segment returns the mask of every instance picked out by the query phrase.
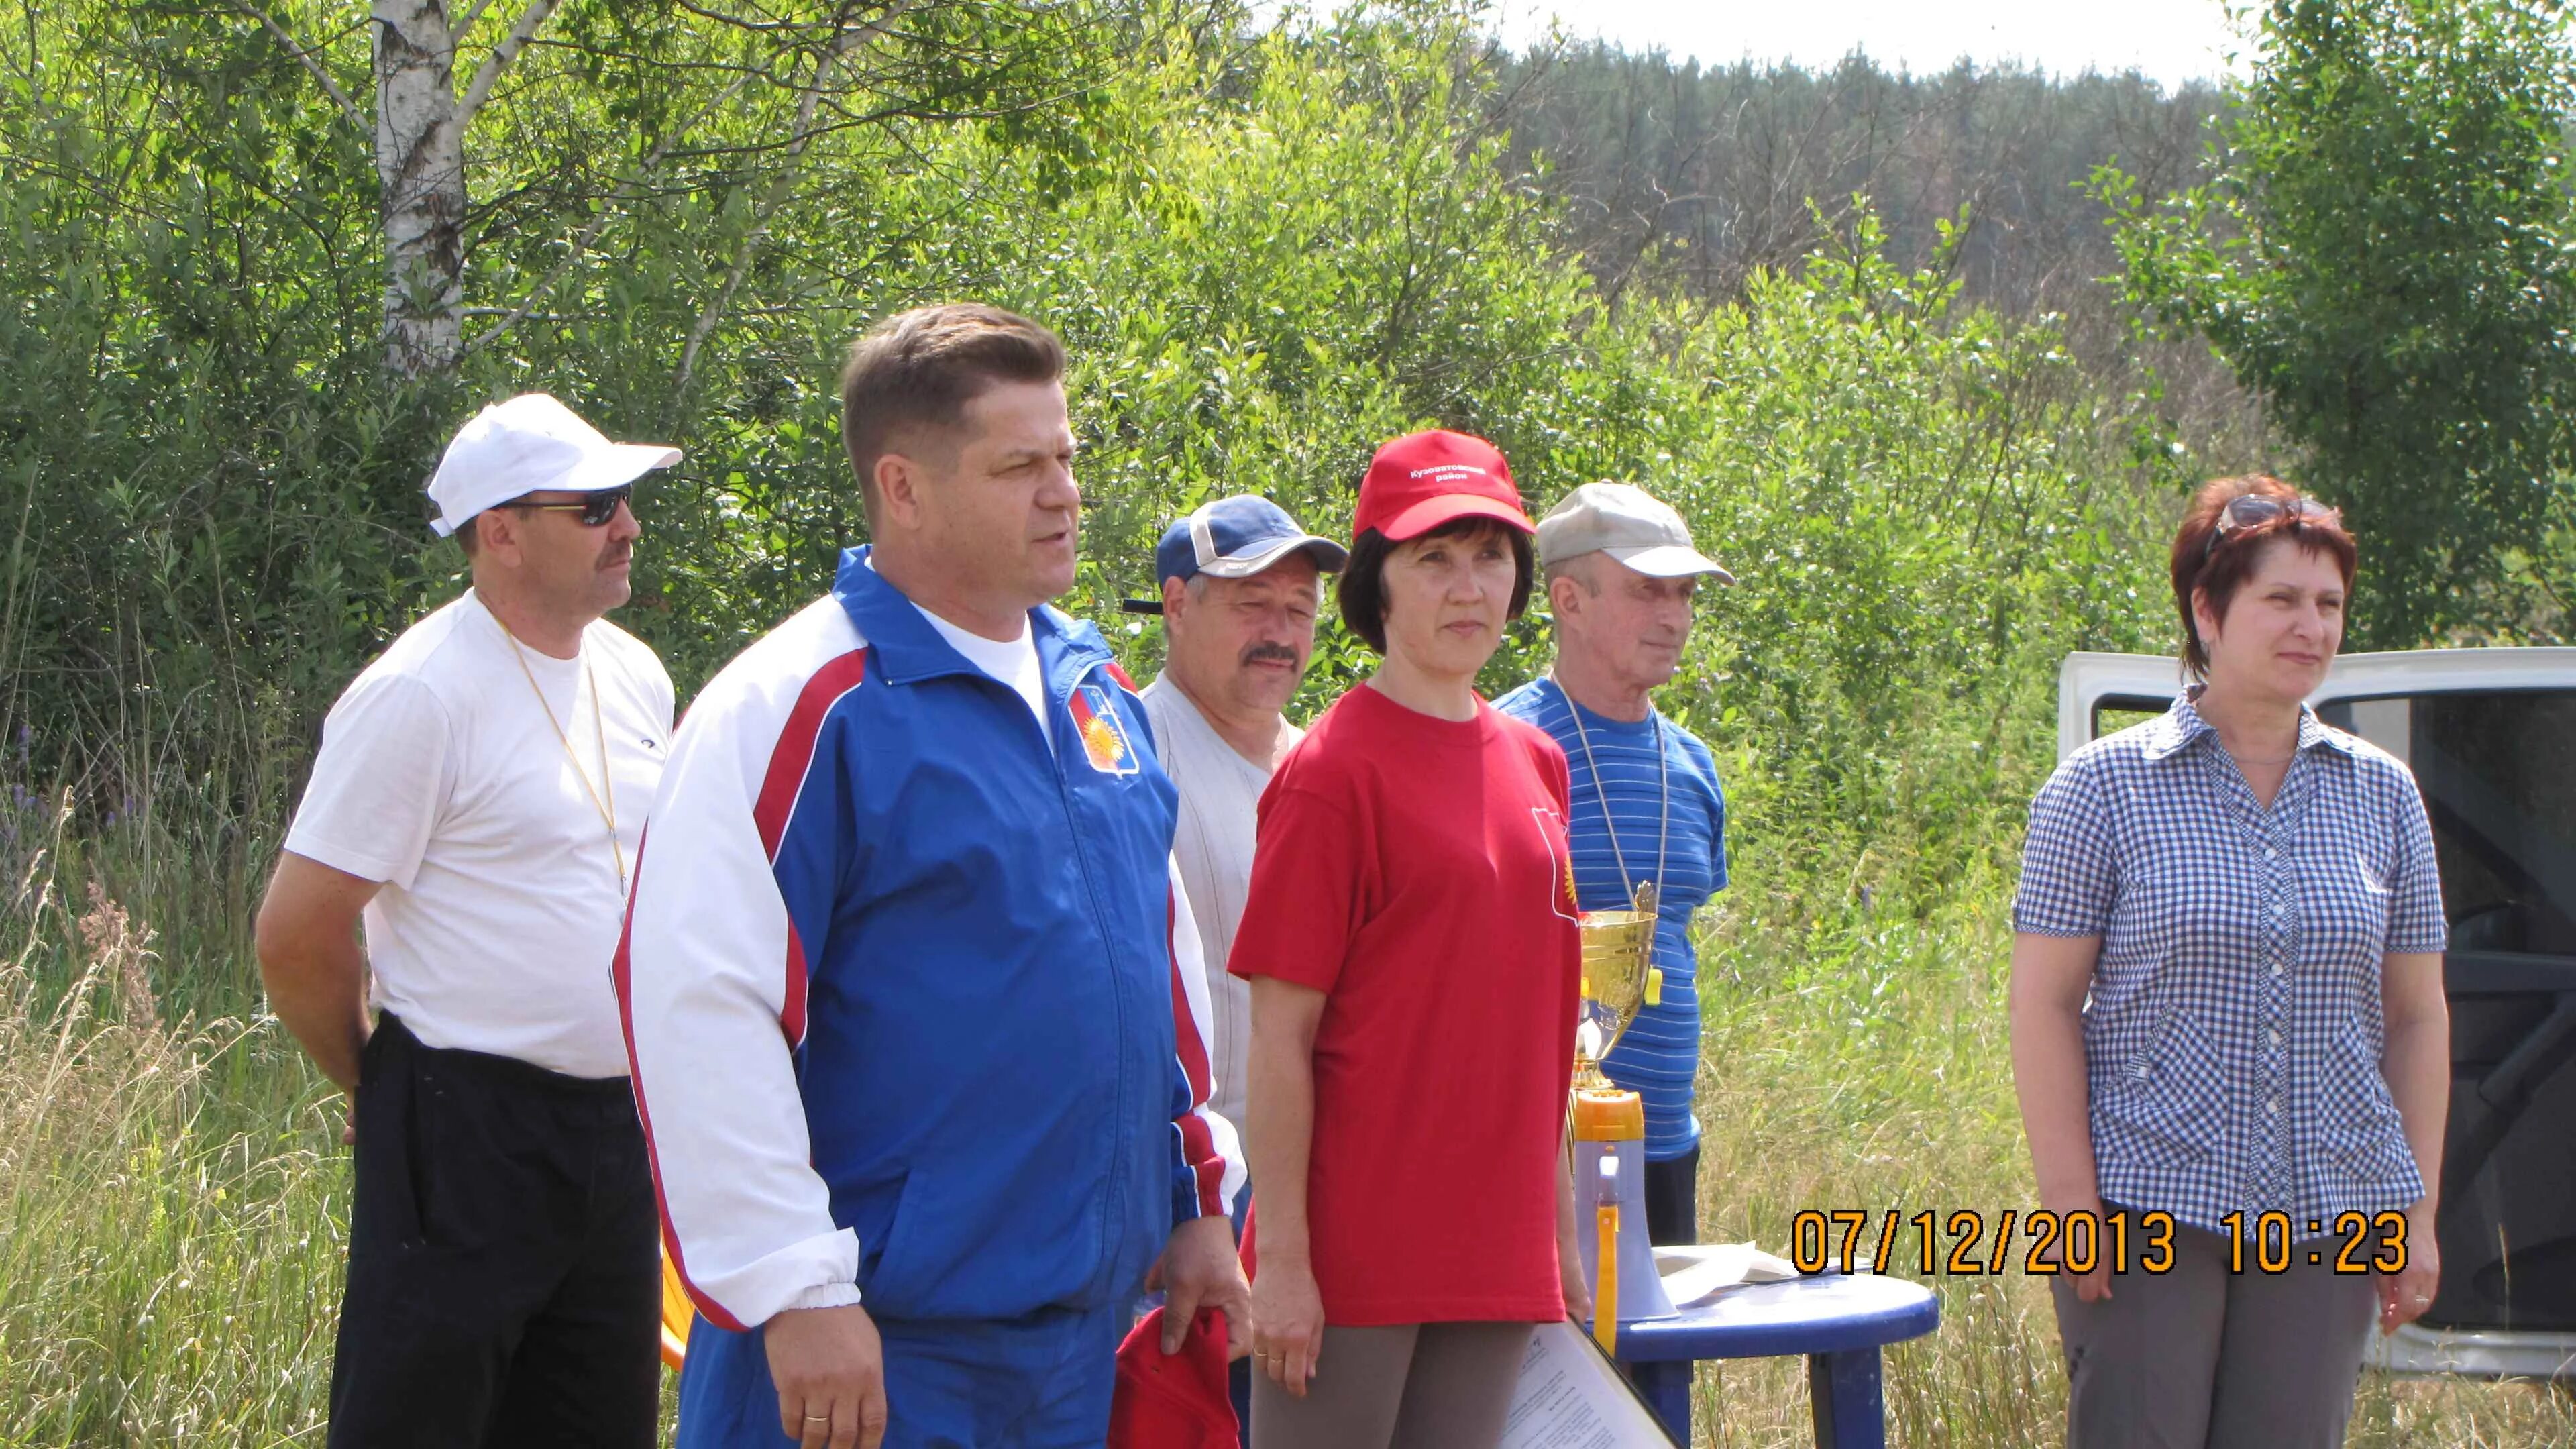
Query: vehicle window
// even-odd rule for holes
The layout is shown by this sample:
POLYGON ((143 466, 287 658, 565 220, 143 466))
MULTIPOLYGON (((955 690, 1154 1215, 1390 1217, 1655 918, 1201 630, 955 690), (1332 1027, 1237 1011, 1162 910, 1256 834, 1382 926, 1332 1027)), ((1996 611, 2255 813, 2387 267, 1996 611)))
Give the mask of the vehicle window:
POLYGON ((2094 714, 2094 737, 2099 738, 2160 716, 2165 710, 2130 709, 2106 706, 2096 710, 2094 714))
POLYGON ((2171 705, 2171 695, 2106 694, 2095 701, 2091 711, 2091 737, 2097 739, 2166 713, 2171 705))
POLYGON ((2453 950, 2576 956, 2576 690, 2440 694, 2333 702, 2318 711, 2327 722, 2360 735, 2409 763, 2426 798, 2434 833, 2453 950))

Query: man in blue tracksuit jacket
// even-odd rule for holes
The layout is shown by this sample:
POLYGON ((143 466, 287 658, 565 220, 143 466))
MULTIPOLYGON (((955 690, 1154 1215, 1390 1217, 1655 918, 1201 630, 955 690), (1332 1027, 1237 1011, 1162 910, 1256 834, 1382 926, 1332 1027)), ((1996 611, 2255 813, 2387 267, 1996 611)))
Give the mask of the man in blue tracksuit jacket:
POLYGON ((1044 604, 1071 586, 1077 533, 1060 346, 1043 327, 990 307, 954 305, 903 313, 861 339, 844 376, 845 431, 877 543, 844 552, 833 589, 728 664, 688 711, 652 813, 615 978, 673 1260, 699 1309, 681 1382, 680 1446, 1039 1446, 1099 1444, 1105 1432, 1117 1342, 1150 1271, 1179 1308, 1243 1305, 1226 1212, 1240 1174, 1230 1126, 1206 1111, 1205 978, 1168 861, 1176 806, 1141 704, 1097 632, 1044 604))

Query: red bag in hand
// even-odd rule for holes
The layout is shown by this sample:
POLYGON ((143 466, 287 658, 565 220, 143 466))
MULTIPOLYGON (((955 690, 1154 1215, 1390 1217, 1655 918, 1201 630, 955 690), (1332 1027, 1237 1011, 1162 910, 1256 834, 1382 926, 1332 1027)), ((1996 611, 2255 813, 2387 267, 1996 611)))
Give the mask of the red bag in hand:
POLYGON ((1110 1449, 1239 1449, 1239 1429, 1229 1395, 1226 1321, 1222 1313, 1211 1308, 1197 1313, 1178 1352, 1167 1356, 1160 1350, 1164 1310, 1158 1307, 1137 1324, 1119 1348, 1107 1443, 1110 1449))

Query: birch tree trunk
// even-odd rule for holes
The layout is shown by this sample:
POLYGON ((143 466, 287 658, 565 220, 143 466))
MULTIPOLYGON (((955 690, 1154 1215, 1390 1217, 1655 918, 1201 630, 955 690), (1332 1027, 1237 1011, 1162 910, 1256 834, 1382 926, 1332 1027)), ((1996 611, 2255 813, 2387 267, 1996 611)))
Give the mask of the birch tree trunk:
POLYGON ((381 189, 382 234, 388 273, 383 307, 388 368, 405 378, 451 370, 462 356, 462 227, 467 204, 461 140, 463 122, 453 82, 454 38, 444 0, 372 0, 377 91, 375 142, 381 189))

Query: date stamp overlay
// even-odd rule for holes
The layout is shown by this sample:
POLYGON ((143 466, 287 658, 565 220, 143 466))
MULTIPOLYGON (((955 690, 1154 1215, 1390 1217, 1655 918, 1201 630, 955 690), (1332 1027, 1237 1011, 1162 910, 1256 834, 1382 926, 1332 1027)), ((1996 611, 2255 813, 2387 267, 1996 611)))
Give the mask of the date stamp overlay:
MULTIPOLYGON (((2086 1274, 2104 1266, 2114 1273, 2162 1274, 2173 1269, 2176 1222, 2169 1212, 2005 1210, 1905 1211, 1894 1209, 1801 1210, 1792 1216, 1791 1263, 1799 1273, 1850 1272, 1863 1260, 1883 1270, 1909 1262, 1923 1275, 2000 1275, 2016 1269, 2030 1275, 2086 1274)), ((2231 1213, 2221 1220, 2231 1245, 2230 1271, 2281 1274, 2297 1266, 2325 1267, 2336 1274, 2400 1273, 2408 1261, 2406 1214, 2392 1210, 2371 1214, 2347 1210, 2329 1222, 2311 1219, 2301 1227, 2287 1213, 2231 1213)))

